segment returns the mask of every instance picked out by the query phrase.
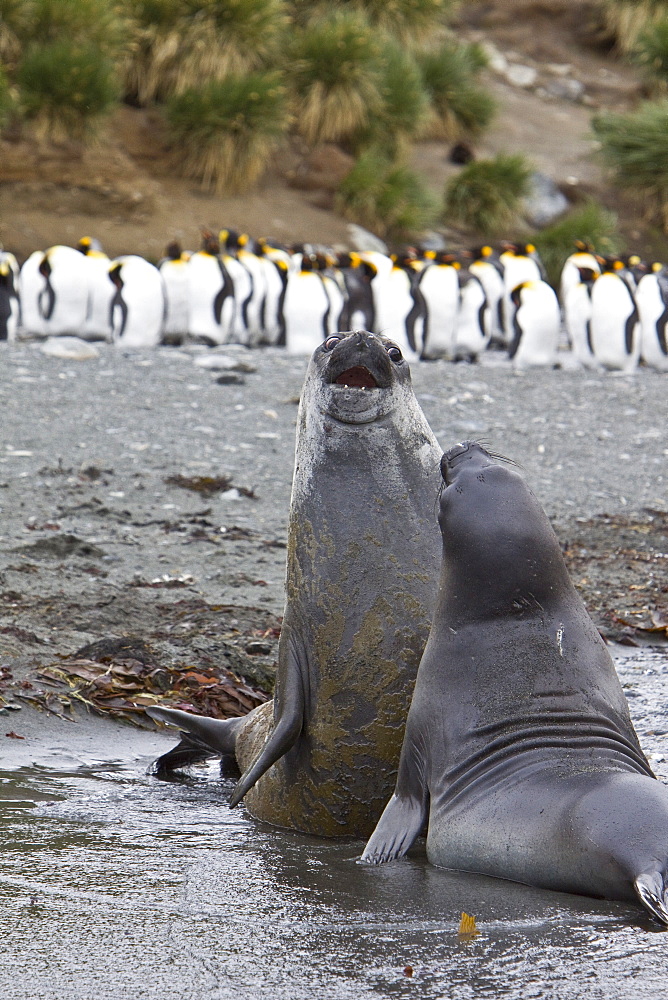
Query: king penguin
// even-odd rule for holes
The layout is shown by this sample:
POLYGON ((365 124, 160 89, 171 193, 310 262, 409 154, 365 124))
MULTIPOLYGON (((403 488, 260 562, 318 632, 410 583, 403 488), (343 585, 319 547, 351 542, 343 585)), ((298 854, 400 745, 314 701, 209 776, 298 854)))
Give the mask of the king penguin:
POLYGON ((634 295, 626 280, 621 274, 624 269, 624 263, 616 257, 605 257, 601 271, 592 288, 591 342, 592 351, 598 363, 607 369, 630 372, 637 367, 640 350, 640 321, 634 295))
POLYGON ((512 317, 513 339, 509 347, 509 357, 516 369, 538 366, 554 366, 556 361, 561 320, 559 305, 556 293, 548 283, 542 280, 535 280, 522 283, 511 291, 511 302, 514 309, 512 317))
POLYGON ((460 296, 460 286, 458 273, 461 266, 455 255, 442 251, 426 251, 427 264, 418 275, 418 286, 424 302, 424 327, 422 357, 429 359, 444 357, 452 358, 455 353, 455 338, 460 296))
POLYGON ((330 301, 324 284, 317 270, 313 255, 305 252, 301 257, 301 265, 298 271, 290 270, 287 277, 287 284, 283 307, 286 337, 286 347, 289 354, 310 356, 329 334, 329 323, 330 301))
POLYGON ((16 336, 20 313, 18 291, 19 268, 15 256, 9 252, 0 249, 0 341, 13 341, 16 336))
POLYGON ((564 322, 574 358, 586 369, 597 369, 601 367, 593 354, 591 329, 592 307, 592 292, 594 283, 599 277, 598 263, 597 270, 587 267, 578 268, 578 283, 573 283, 569 275, 563 306, 564 322))
POLYGON ((655 262, 647 274, 640 278, 635 294, 641 325, 641 357, 645 364, 661 371, 668 371, 668 274, 664 265, 655 262))
POLYGON ((224 344, 231 340, 235 310, 234 286, 231 278, 219 255, 219 242, 209 230, 203 230, 201 249, 191 255, 187 265, 187 283, 189 330, 189 336, 194 340, 213 346, 224 344))
POLYGON ((116 290, 111 302, 110 318, 113 340, 119 347, 126 348, 154 347, 160 342, 165 314, 165 303, 164 286, 160 272, 154 265, 137 255, 127 255, 114 259, 109 269, 109 278, 116 290))
POLYGON ((511 296, 513 289, 524 283, 545 280, 545 272, 534 244, 518 244, 505 242, 503 251, 499 259, 503 267, 504 285, 503 310, 503 325, 505 340, 509 346, 513 341, 515 336, 513 320, 515 309, 511 296))
POLYGON ((180 243, 173 241, 167 245, 164 258, 157 265, 162 277, 165 296, 165 318, 163 330, 163 344, 182 344, 188 337, 190 323, 188 285, 188 267, 190 254, 183 252, 180 243))

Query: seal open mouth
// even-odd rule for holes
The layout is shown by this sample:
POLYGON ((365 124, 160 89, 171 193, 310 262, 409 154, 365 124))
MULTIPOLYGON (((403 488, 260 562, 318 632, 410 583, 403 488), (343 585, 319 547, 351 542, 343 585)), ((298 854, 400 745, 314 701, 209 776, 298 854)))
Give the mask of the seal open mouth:
POLYGON ((363 389, 378 388, 379 386, 376 379, 369 369, 364 366, 358 365, 345 370, 335 379, 335 384, 343 385, 347 387, 355 387, 363 389))

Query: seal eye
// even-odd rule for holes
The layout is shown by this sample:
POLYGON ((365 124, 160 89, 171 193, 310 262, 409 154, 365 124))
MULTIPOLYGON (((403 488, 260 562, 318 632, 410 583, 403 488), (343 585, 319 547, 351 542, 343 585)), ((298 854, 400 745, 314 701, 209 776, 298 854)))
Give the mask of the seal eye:
POLYGON ((324 351, 330 351, 340 342, 342 338, 335 336, 329 336, 324 342, 322 346, 324 351))
POLYGON ((396 364, 400 363, 403 359, 401 350, 397 347, 393 345, 387 348, 387 352, 390 359, 396 364))

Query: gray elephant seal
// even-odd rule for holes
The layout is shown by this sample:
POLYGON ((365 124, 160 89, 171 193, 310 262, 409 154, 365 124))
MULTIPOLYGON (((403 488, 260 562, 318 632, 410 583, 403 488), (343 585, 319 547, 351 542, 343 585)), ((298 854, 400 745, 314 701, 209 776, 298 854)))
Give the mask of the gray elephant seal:
POLYGON ((219 721, 168 709, 148 709, 150 716, 185 728, 180 745, 156 762, 159 772, 213 754, 234 753, 243 774, 230 802, 234 806, 243 796, 251 814, 272 824, 323 836, 369 836, 394 785, 410 697, 435 605, 440 553, 436 510, 441 452, 412 391, 409 367, 395 343, 364 331, 333 335, 315 350, 308 369, 299 411, 294 478, 289 516, 285 614, 279 647, 275 700, 242 719, 219 721))
POLYGON ((638 743, 615 667, 569 578, 556 538, 538 502, 516 471, 501 466, 477 444, 465 443, 444 454, 439 522, 443 537, 443 561, 436 614, 419 671, 408 718, 396 789, 363 853, 363 860, 378 864, 403 855, 428 821, 427 856, 435 865, 500 877, 540 887, 617 900, 639 900, 656 919, 668 924, 668 789, 656 781, 638 743))

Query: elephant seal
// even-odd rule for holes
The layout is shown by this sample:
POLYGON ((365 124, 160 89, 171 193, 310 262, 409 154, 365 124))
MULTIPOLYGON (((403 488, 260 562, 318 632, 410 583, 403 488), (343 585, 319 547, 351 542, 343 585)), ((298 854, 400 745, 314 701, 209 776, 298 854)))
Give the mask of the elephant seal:
POLYGON ((299 410, 295 466, 289 518, 285 613, 279 646, 275 699, 240 720, 213 720, 169 709, 148 709, 150 716, 185 728, 180 745, 157 761, 158 772, 207 756, 234 753, 243 774, 229 804, 234 805, 243 797, 252 815, 271 824, 323 836, 369 836, 394 785, 408 705, 435 604, 440 555, 436 507, 441 452, 413 393, 408 365, 392 340, 357 330, 330 336, 316 349, 309 364, 299 410))
POLYGON ((540 887, 610 899, 640 901, 656 919, 668 924, 668 789, 656 780, 640 748, 613 662, 572 584, 547 516, 518 473, 500 465, 478 444, 467 442, 444 454, 441 467, 445 485, 441 495, 439 521, 443 537, 443 558, 437 609, 418 675, 407 723, 396 788, 363 854, 363 861, 381 863, 403 855, 428 821, 427 856, 434 865, 500 877, 540 887))

